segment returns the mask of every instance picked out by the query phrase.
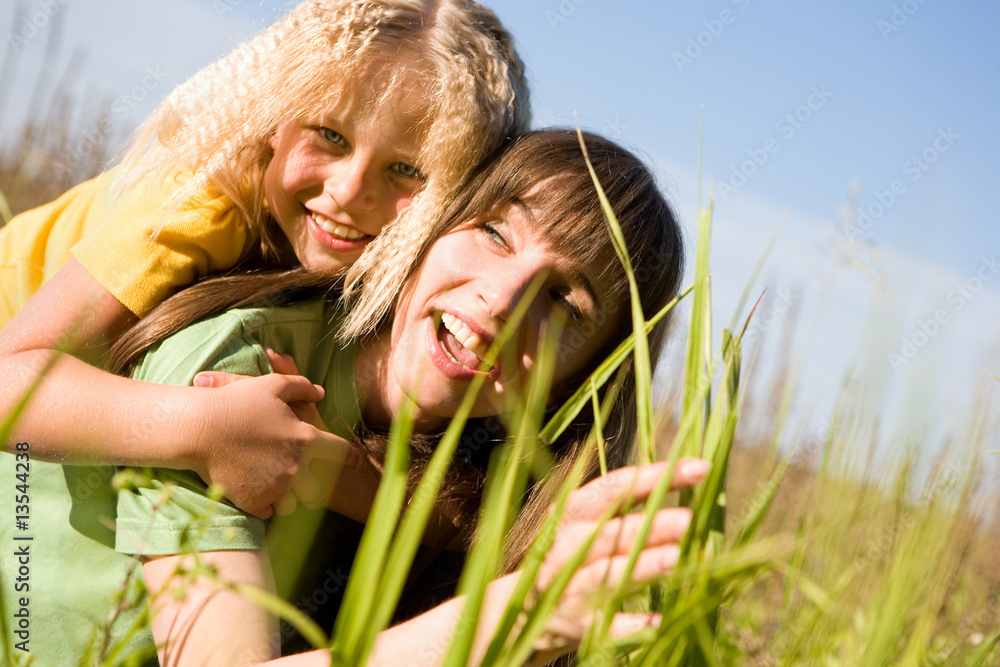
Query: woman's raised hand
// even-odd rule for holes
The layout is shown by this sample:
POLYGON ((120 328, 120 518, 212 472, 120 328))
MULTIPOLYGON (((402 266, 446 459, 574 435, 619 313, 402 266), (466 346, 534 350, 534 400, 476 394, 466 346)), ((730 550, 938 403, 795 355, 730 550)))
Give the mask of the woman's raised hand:
MULTIPOLYGON (((539 592, 547 588, 576 552, 598 531, 583 563, 570 580, 546 626, 545 634, 536 644, 541 659, 548 660, 576 647, 595 619, 595 611, 601 607, 601 594, 618 587, 625 576, 628 553, 638 535, 644 520, 643 513, 636 512, 612 518, 598 528, 600 518, 610 511, 619 512, 625 504, 646 500, 670 467, 666 462, 617 469, 573 491, 555 539, 538 573, 536 588, 539 592)), ((670 508, 656 511, 645 545, 631 573, 628 583, 636 585, 652 582, 670 573, 676 565, 680 552, 678 544, 690 524, 691 512, 686 508, 670 508)), ((710 467, 706 461, 699 459, 680 459, 675 466, 670 488, 676 489, 696 485, 704 479, 710 467)), ((660 622, 656 613, 618 613, 612 621, 610 631, 611 637, 623 637, 660 622)))
POLYGON ((349 442, 328 432, 323 424, 315 405, 323 396, 323 389, 300 375, 290 357, 267 350, 269 360, 276 373, 252 377, 212 371, 200 372, 194 379, 194 386, 215 388, 214 394, 209 396, 199 449, 192 467, 207 483, 222 485, 227 496, 237 507, 264 520, 276 512, 284 514, 292 512, 298 499, 312 507, 323 506, 324 487, 308 472, 310 461, 319 460, 338 466, 355 467, 360 463, 360 455, 349 442), (292 488, 300 492, 296 495, 291 494, 292 488))

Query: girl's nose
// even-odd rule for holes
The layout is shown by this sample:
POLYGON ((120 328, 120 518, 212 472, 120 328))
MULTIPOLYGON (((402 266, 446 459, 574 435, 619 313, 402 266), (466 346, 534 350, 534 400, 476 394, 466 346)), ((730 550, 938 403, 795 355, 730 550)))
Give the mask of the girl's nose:
POLYGON ((371 211, 375 209, 376 201, 376 196, 370 162, 360 155, 354 155, 338 162, 330 171, 326 179, 325 190, 336 201, 340 208, 347 210, 371 211))

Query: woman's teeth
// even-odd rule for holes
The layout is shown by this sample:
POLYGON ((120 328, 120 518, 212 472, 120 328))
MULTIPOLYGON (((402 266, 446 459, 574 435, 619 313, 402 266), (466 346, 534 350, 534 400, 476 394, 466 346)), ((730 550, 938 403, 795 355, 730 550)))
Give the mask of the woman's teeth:
POLYGON ((328 234, 342 240, 357 240, 367 235, 355 229, 334 222, 313 211, 312 215, 317 224, 328 234))
POLYGON ((481 363, 486 355, 488 347, 463 321, 447 312, 442 312, 441 321, 447 329, 465 349, 470 351, 477 356, 481 363))

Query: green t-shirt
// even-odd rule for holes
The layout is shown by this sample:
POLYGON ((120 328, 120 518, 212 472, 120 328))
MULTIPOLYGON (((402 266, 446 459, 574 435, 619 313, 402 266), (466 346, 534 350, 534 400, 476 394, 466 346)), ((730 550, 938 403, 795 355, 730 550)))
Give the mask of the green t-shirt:
MULTIPOLYGON (((27 530, 19 530, 11 519, 0 524, 4 556, 0 562, 4 606, 14 659, 26 657, 17 647, 19 619, 14 617, 21 596, 28 600, 28 645, 38 666, 76 664, 89 648, 99 650, 106 636, 109 617, 116 604, 115 596, 127 590, 130 602, 114 617, 108 646, 128 640, 113 660, 122 660, 138 651, 152 652, 152 636, 145 628, 129 637, 133 625, 141 628, 146 610, 140 586, 123 587, 130 573, 134 584, 142 583, 141 569, 132 554, 154 555, 180 553, 189 545, 202 551, 269 548, 280 592, 294 601, 296 577, 306 556, 300 546, 309 530, 315 532, 325 512, 299 509, 285 521, 268 526, 266 540, 263 522, 248 516, 228 504, 207 499, 204 484, 192 473, 157 470, 152 487, 114 493, 110 483, 114 467, 75 467, 31 461, 29 475, 30 517, 27 530), (11 554, 26 544, 30 551, 28 591, 17 590, 20 564, 11 554), (154 511, 166 483, 172 484, 168 500, 154 511), (191 516, 200 517, 192 532, 191 516)), ((203 320, 164 340, 147 354, 134 375, 138 380, 187 386, 196 373, 207 368, 249 375, 271 372, 263 346, 292 355, 301 373, 327 390, 317 407, 329 430, 348 438, 361 419, 354 379, 355 348, 342 346, 335 336, 340 317, 334 305, 316 300, 283 307, 237 309, 203 320)), ((0 487, 0 506, 15 509, 16 485, 4 482, 0 487)), ((133 424, 137 436, 154 438, 159 430, 170 428, 170 423, 133 424)), ((15 480, 15 455, 0 455, 5 480, 15 480)), ((348 569, 354 552, 344 554, 348 569)))

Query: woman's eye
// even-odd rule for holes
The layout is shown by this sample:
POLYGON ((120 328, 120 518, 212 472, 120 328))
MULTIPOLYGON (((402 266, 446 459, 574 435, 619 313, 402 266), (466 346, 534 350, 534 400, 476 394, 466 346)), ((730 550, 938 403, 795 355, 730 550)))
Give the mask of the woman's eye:
POLYGON ((403 177, 422 181, 427 179, 425 176, 420 170, 413 166, 405 163, 395 163, 392 168, 403 177))
POLYGON ((583 322, 583 312, 571 299, 569 289, 553 289, 550 293, 554 301, 562 308, 566 311, 572 321, 577 324, 583 322))
POLYGON ((489 222, 481 222, 479 228, 494 241, 502 245, 506 245, 506 240, 493 223, 489 222))
POLYGON ((322 127, 319 130, 322 137, 328 142, 343 146, 346 142, 342 134, 328 128, 322 127))

